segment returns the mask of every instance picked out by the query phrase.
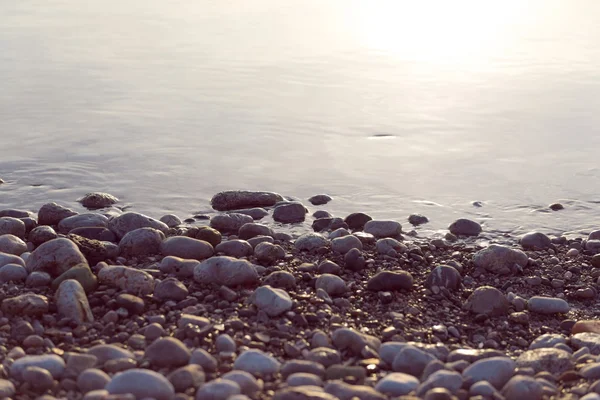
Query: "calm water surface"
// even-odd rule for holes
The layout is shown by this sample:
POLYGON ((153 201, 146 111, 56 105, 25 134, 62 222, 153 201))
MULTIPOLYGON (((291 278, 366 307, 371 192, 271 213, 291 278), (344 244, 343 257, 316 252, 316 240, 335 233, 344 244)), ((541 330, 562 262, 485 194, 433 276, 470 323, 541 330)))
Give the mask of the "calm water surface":
POLYGON ((0 2, 0 175, 7 183, 0 187, 0 207, 36 208, 51 199, 77 208, 76 199, 89 190, 103 190, 115 194, 134 209, 158 217, 168 211, 184 217, 209 210, 209 198, 218 190, 243 188, 271 190, 304 199, 322 191, 336 197, 326 208, 339 215, 363 210, 377 217, 404 220, 410 212, 422 212, 433 220, 427 229, 441 229, 458 216, 469 216, 487 224, 488 229, 519 233, 536 227, 550 232, 585 231, 600 227, 599 159, 600 139, 600 39, 597 27, 600 1, 376 1, 258 0, 252 1, 24 0, 0 2), (538 211, 557 200, 567 208, 558 214, 538 211), (483 208, 472 207, 474 200, 483 201, 483 208))

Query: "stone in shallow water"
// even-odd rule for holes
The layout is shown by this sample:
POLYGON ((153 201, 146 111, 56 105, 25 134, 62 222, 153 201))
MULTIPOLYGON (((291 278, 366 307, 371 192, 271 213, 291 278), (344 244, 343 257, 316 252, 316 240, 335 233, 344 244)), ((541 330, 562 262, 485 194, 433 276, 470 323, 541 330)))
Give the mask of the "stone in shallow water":
POLYGON ((567 313, 570 309, 569 304, 565 300, 558 298, 543 297, 539 296, 534 296, 527 301, 528 311, 542 314, 546 314, 567 313))
POLYGON ((536 372, 547 371, 557 375, 573 368, 573 363, 571 354, 564 350, 553 348, 539 348, 541 349, 530 350, 526 351, 519 356, 516 361, 517 367, 522 368, 528 367, 533 369, 536 372))
POLYGON ((467 219, 463 218, 455 221, 448 228, 451 233, 455 235, 472 236, 477 236, 481 233, 482 229, 480 224, 474 221, 467 219))
POLYGON ((371 220, 366 222, 363 228, 364 232, 372 234, 375 238, 394 237, 400 236, 401 232, 401 224, 396 221, 382 220, 371 220))
POLYGON ((289 203, 284 203, 280 205, 275 207, 273 211, 273 219, 278 222, 285 223, 295 223, 304 221, 306 213, 305 207, 301 203, 291 202, 289 203))
POLYGON ((412 214, 408 217, 408 221, 411 225, 416 226, 428 223, 429 221, 427 217, 423 215, 419 214, 412 214))
POLYGON ((159 220, 159 221, 164 223, 170 228, 174 228, 182 224, 182 223, 181 219, 177 216, 173 214, 169 214, 162 216, 159 220))
POLYGON ((548 236, 543 233, 539 232, 529 232, 520 239, 520 243, 523 248, 527 250, 544 250, 553 247, 551 240, 548 236))
POLYGON ((318 194, 320 195, 315 195, 311 197, 308 199, 311 204, 316 205, 322 205, 326 204, 332 200, 332 197, 326 194, 318 194))
POLYGON ((92 192, 88 193, 78 200, 83 206, 89 209, 96 209, 108 207, 115 204, 119 201, 116 197, 110 194, 102 192, 92 192))
POLYGON ((214 209, 220 211, 232 210, 245 208, 258 207, 267 207, 275 205, 276 203, 284 200, 282 196, 272 192, 250 191, 224 191, 216 194, 211 200, 211 204, 214 209))
POLYGON ((61 206, 53 202, 44 204, 38 211, 38 221, 39 225, 57 225, 61 220, 69 217, 78 214, 78 213, 68 208, 61 206))
POLYGON ((120 240, 127 233, 136 229, 147 227, 153 228, 159 230, 164 233, 168 231, 168 226, 162 222, 142 214, 133 212, 127 212, 118 216, 112 217, 108 222, 108 227, 120 240))
POLYGON ((244 214, 234 213, 229 213, 227 214, 217 215, 211 218, 210 222, 210 226, 215 229, 221 232, 226 233, 238 233, 239 229, 246 224, 254 222, 253 221, 252 217, 244 214))
POLYGON ((172 400, 175 394, 173 385, 163 375, 151 370, 143 369, 131 369, 126 371, 116 374, 106 386, 105 389, 111 394, 125 394, 132 393, 137 399, 152 398, 156 400, 172 400))

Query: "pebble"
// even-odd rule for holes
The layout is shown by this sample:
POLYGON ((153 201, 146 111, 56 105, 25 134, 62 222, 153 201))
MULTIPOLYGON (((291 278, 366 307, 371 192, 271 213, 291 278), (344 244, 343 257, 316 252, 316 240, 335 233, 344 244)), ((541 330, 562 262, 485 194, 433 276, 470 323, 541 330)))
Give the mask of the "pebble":
POLYGON ((53 354, 49 355, 28 355, 18 359, 10 367, 10 376, 18 380, 23 380, 22 372, 28 367, 38 367, 49 371, 53 378, 57 379, 61 377, 65 369, 65 362, 60 356, 53 354))
POLYGON ((405 373, 417 377, 421 375, 429 362, 435 360, 434 356, 413 346, 408 345, 402 348, 393 359, 392 366, 393 371, 405 373))
POLYGON ((344 220, 350 229, 357 230, 363 230, 366 223, 372 220, 372 217, 364 213, 359 212, 357 213, 353 213, 348 215, 344 220))
POLYGON ((571 333, 574 334, 585 332, 590 332, 600 334, 600 321, 596 320, 580 320, 575 323, 571 329, 571 333))
POLYGON ((115 204, 119 201, 116 197, 110 194, 102 192, 93 192, 85 194, 81 199, 77 200, 85 207, 89 209, 98 209, 108 207, 115 204))
POLYGON ((528 261, 528 256, 523 251, 496 244, 492 244, 486 248, 479 251, 473 255, 473 262, 475 266, 496 274, 505 275, 513 272, 515 264, 517 264, 523 267, 527 265, 528 261))
POLYGON ((178 339, 171 337, 156 339, 151 345, 147 347, 145 352, 144 357, 149 360, 151 364, 161 368, 174 368, 187 365, 191 357, 191 353, 187 346, 178 339))
POLYGON ((171 277, 165 279, 157 284, 154 290, 154 298, 163 301, 173 300, 174 301, 182 301, 188 296, 189 292, 185 285, 176 278, 171 277))
POLYGON ((266 236, 270 237, 274 236, 274 231, 269 227, 265 225, 257 223, 247 223, 240 227, 238 234, 239 239, 247 240, 259 236, 266 236))
MULTIPOLYGON (((343 228, 338 228, 329 234, 329 236, 328 236, 330 240, 351 235, 349 231, 347 229, 343 228)), ((362 248, 362 241, 361 243, 361 250, 362 248)))
POLYGON ((123 290, 136 295, 143 294, 149 294, 153 293, 155 284, 154 278, 147 272, 129 267, 117 265, 106 265, 98 272, 98 278, 100 283, 109 284, 123 290))
POLYGON ((520 368, 532 368, 535 373, 546 371, 555 374, 559 374, 573 368, 573 361, 570 353, 564 350, 553 348, 538 348, 540 349, 528 350, 522 353, 516 360, 516 365, 520 368))
POLYGON ((65 234, 76 228, 85 227, 100 227, 104 228, 107 227, 109 219, 105 216, 101 214, 95 213, 84 213, 82 214, 74 215, 61 220, 58 225, 58 232, 65 234))
POLYGON ((97 361, 97 365, 104 365, 107 361, 115 359, 126 358, 135 358, 133 353, 123 348, 119 347, 115 345, 107 344, 98 344, 88 349, 87 354, 91 355, 96 357, 97 361))
POLYGON ((516 367, 516 362, 507 357, 490 357, 490 358, 479 360, 472 364, 463 371, 463 377, 470 380, 474 383, 482 381, 486 381, 498 389, 501 389, 513 375, 516 367))
POLYGON ((300 251, 312 251, 319 248, 328 246, 329 242, 326 238, 321 235, 317 233, 308 233, 302 235, 295 240, 295 248, 300 251))
POLYGON ((74 234, 88 239, 101 241, 116 242, 118 241, 117 236, 111 231, 107 228, 103 227, 79 227, 69 231, 69 234, 74 234))
MULTIPOLYGON (((309 353, 305 354, 305 358, 309 361, 312 361, 320 364, 324 366, 325 368, 335 364, 339 364, 341 361, 341 355, 337 350, 326 347, 319 347, 311 350, 309 353)), ((296 370, 293 372, 311 372, 307 370, 297 371, 296 370)))
POLYGON ((294 202, 284 203, 280 205, 275 207, 273 211, 273 218, 276 222, 287 223, 296 223, 301 222, 305 220, 306 210, 304 206, 300 203, 294 202))
POLYGON ((360 271, 365 268, 366 262, 362 252, 358 249, 351 249, 345 254, 344 259, 344 264, 346 269, 353 271, 360 271))
POLYGON ((453 267, 445 265, 441 265, 436 267, 431 271, 426 280, 425 286, 431 289, 434 286, 440 287, 444 287, 450 290, 456 290, 461 286, 462 280, 460 273, 453 267))
POLYGON ((175 228, 182 224, 182 220, 177 216, 173 214, 169 214, 162 216, 159 220, 159 221, 164 223, 170 228, 175 228))
POLYGON ((258 261, 263 264, 269 265, 274 263, 284 258, 285 258, 285 250, 281 246, 271 243, 267 242, 263 242, 256 245, 254 249, 254 254, 258 261))
POLYGON ((213 216, 210 220, 210 227, 214 228, 220 232, 227 233, 232 233, 236 234, 240 230, 243 225, 253 222, 253 218, 245 214, 231 213, 213 216))
POLYGON ((52 281, 52 277, 48 273, 39 271, 36 271, 29 274, 27 278, 25 283, 27 287, 42 287, 49 286, 52 281))
POLYGON ((311 204, 316 205, 322 205, 326 204, 332 200, 332 197, 326 194, 318 194, 320 195, 315 195, 311 197, 308 199, 311 204))
POLYGON ((241 209, 234 211, 237 213, 244 214, 249 216, 253 218, 253 220, 259 220, 263 218, 268 215, 268 211, 261 207, 252 207, 254 208, 241 209))
POLYGON ((365 347, 368 347, 376 351, 378 351, 381 345, 381 341, 377 338, 373 336, 365 334, 349 328, 339 328, 332 333, 332 340, 335 347, 339 350, 344 350, 349 349, 356 355, 361 355, 365 347))
POLYGON ((569 312, 570 308, 569 304, 563 299, 537 296, 535 296, 530 298, 527 302, 527 306, 529 311, 541 314, 546 314, 565 313, 569 312))
POLYGON ((389 291, 408 290, 412 289, 413 283, 413 278, 411 274, 405 271, 401 271, 397 272, 393 271, 380 271, 371 278, 369 280, 367 284, 367 289, 374 291, 389 291))
POLYGON ((285 271, 274 271, 264 278, 263 284, 271 286, 275 288, 288 289, 292 289, 296 287, 296 279, 292 273, 285 271))
POLYGON ((506 400, 541 400, 543 393, 542 385, 533 378, 528 376, 518 375, 514 375, 507 383, 502 390, 502 394, 506 400))
POLYGON ((544 334, 539 336, 531 342, 529 346, 529 350, 532 350, 542 348, 550 348, 554 347, 559 344, 566 344, 566 339, 563 335, 559 334, 544 334))
POLYGON ((217 359, 205 350, 201 348, 197 348, 192 352, 189 364, 192 365, 196 364, 199 365, 206 371, 212 372, 217 370, 218 364, 217 359))
POLYGON ((454 371, 440 370, 431 374, 419 387, 416 393, 422 396, 434 389, 445 389, 452 393, 456 393, 460 389, 463 384, 463 378, 460 373, 454 371))
POLYGON ((343 294, 347 291, 347 287, 345 281, 341 278, 335 275, 326 273, 319 276, 316 281, 315 286, 316 289, 323 289, 328 295, 333 296, 338 296, 343 294))
POLYGON ((14 235, 10 234, 5 234, 0 236, 0 252, 11 254, 18 256, 28 251, 26 243, 18 237, 14 235))
POLYGON ((453 222, 448 228, 450 232, 455 235, 470 236, 477 236, 481 233, 482 229, 480 224, 474 221, 465 218, 461 218, 453 222))
POLYGON ((96 390, 104 389, 111 379, 109 375, 103 371, 99 369, 94 368, 90 368, 83 371, 78 375, 77 380, 77 386, 83 393, 87 393, 91 391, 96 390))
POLYGON ((0 267, 1 267, 8 264, 15 264, 23 266, 25 266, 25 261, 20 257, 16 255, 2 252, 0 252, 0 267))
POLYGON ((151 370, 141 369, 132 369, 119 373, 112 377, 111 381, 106 385, 105 389, 111 394, 126 394, 131 393, 139 400, 146 398, 152 398, 156 400, 173 400, 175 393, 173 385, 161 374, 151 370))
POLYGON ((380 393, 371 387, 363 385, 354 385, 339 381, 331 381, 326 384, 324 390, 328 393, 340 399, 352 399, 357 398, 363 400, 387 400, 386 396, 380 393))
POLYGON ((81 324, 94 321, 93 313, 90 308, 86 294, 84 289, 78 281, 71 279, 67 279, 61 283, 55 294, 56 305, 59 315, 69 319, 79 324, 81 324))
POLYGON ((308 373, 299 372, 291 374, 287 377, 286 382, 288 386, 303 386, 307 385, 316 386, 323 386, 323 380, 318 376, 314 374, 308 373))
POLYGON ((66 280, 71 279, 76 281, 80 283, 86 293, 90 293, 95 291, 98 285, 98 281, 96 276, 91 270, 87 263, 82 263, 72 267, 68 270, 52 281, 52 289, 57 290, 61 283, 66 280))
POLYGON ((231 287, 241 285, 249 285, 258 282, 258 274, 256 269, 248 260, 239 260, 231 257, 223 256, 212 257, 202 262, 194 268, 194 280, 199 283, 214 283, 218 285, 223 285, 231 287))
POLYGON ((78 213, 70 209, 57 204, 53 202, 44 204, 38 211, 38 221, 39 225, 57 225, 61 220, 69 217, 78 214, 78 213))
POLYGON ((465 304, 465 308, 475 314, 484 314, 494 316, 502 315, 508 312, 509 303, 504 294, 494 287, 488 286, 481 286, 474 290, 472 294, 468 298, 465 304))
POLYGON ((348 236, 343 236, 335 238, 331 241, 332 250, 338 253, 345 254, 352 249, 362 250, 363 248, 362 242, 356 237, 352 235, 346 235, 348 236))
POLYGON ((146 227, 156 229, 164 233, 168 231, 168 226, 164 223, 140 213, 132 212, 126 212, 120 215, 112 217, 108 222, 107 226, 117 237, 119 239, 123 238, 127 233, 137 229, 146 227))
POLYGON ((600 334, 592 332, 583 332, 581 333, 573 334, 570 339, 571 339, 571 345, 576 349, 587 347, 592 354, 596 355, 600 355, 600 334))
POLYGON ((408 249, 406 245, 393 238, 383 238, 377 240, 376 245, 376 249, 379 254, 396 256, 399 254, 405 253, 408 249))
POLYGON ((221 233, 217 230, 207 226, 198 227, 198 228, 195 232, 194 236, 196 239, 205 241, 209 243, 214 247, 218 245, 222 241, 222 237, 221 233))
POLYGON ((18 296, 6 298, 2 301, 1 308, 2 312, 13 315, 38 316, 46 314, 49 309, 48 299, 44 296, 31 293, 26 293, 18 296))
POLYGON ((22 372, 22 380, 36 390, 42 392, 52 388, 54 383, 54 379, 50 372, 46 369, 35 366, 27 366, 22 372))
POLYGON ((395 221, 383 220, 371 220, 366 222, 363 229, 365 233, 372 234, 375 238, 396 237, 401 236, 401 224, 395 221))
POLYGON ((236 258, 247 257, 253 254, 253 248, 251 244, 245 240, 234 239, 222 242, 215 247, 215 253, 222 253, 226 256, 232 257, 236 258))
POLYGON ((220 211, 232 210, 255 207, 269 207, 275 205, 276 203, 284 200, 282 196, 276 193, 259 191, 223 191, 214 195, 211 200, 211 204, 214 209, 220 211))
POLYGON ((0 378, 0 398, 11 398, 16 392, 16 390, 14 384, 9 380, 0 378))
POLYGON ((321 387, 311 386, 299 386, 295 387, 284 388, 279 390, 274 394, 273 400, 339 400, 339 398, 330 394, 324 392, 321 387))
POLYGON ((387 374, 384 378, 380 379, 375 386, 376 390, 388 396, 401 396, 406 395, 415 390, 416 390, 420 383, 418 379, 411 375, 399 372, 387 374))
POLYGON ((16 264, 6 264, 0 268, 0 282, 12 282, 16 283, 25 281, 27 277, 27 271, 22 265, 16 264))
POLYGON ((172 274, 179 278, 188 278, 193 277, 195 267, 201 263, 196 260, 186 260, 179 257, 167 256, 162 259, 158 267, 161 272, 168 274, 172 274))
POLYGON ((185 259, 191 259, 202 260, 211 257, 214 253, 214 248, 210 243, 200 240, 184 236, 174 236, 166 239, 161 243, 160 248, 161 253, 166 256, 173 256, 185 259))
POLYGON ((26 230, 25 224, 21 219, 5 216, 0 218, 0 235, 9 234, 22 238, 25 236, 26 230))
POLYGON ((275 317, 280 315, 287 311, 291 310, 292 306, 292 301, 289 295, 285 290, 273 288, 267 285, 266 286, 262 286, 256 289, 250 298, 253 304, 256 305, 259 310, 263 310, 269 317, 275 317))
POLYGON ((551 240, 548 236, 543 233, 539 232, 529 232, 521 237, 520 242, 521 245, 524 249, 538 251, 548 249, 553 247, 551 240))
POLYGON ((227 334, 222 334, 218 336, 217 337, 215 341, 215 349, 219 352, 234 352, 237 350, 237 346, 235 342, 231 336, 227 334))
MULTIPOLYGON (((263 386, 262 381, 260 382, 251 374, 248 372, 240 370, 235 370, 226 373, 220 378, 232 381, 238 384, 241 390, 241 393, 249 396, 253 396, 261 390, 263 386)), ((228 400, 232 399, 230 397, 228 400)))
POLYGON ((171 383, 177 393, 181 393, 190 388, 197 388, 203 385, 206 379, 204 371, 200 365, 190 364, 179 368, 170 373, 167 378, 171 383))
POLYGON ((196 393, 196 400, 226 400, 235 395, 241 394, 241 388, 236 382, 219 378, 209 382, 200 387, 196 393))
POLYGON ((97 363, 97 357, 91 354, 77 353, 69 352, 65 354, 66 362, 66 366, 65 375, 77 377, 84 371, 88 369, 93 368, 97 363))
POLYGON ((71 240, 64 238, 57 238, 44 243, 35 249, 31 254, 27 260, 26 265, 28 272, 40 271, 49 273, 53 277, 57 277, 65 272, 74 266, 82 263, 87 264, 87 260, 76 245, 71 240))
POLYGON ((165 239, 165 235, 159 230, 152 228, 144 227, 126 233, 120 241, 119 244, 119 248, 121 256, 125 257, 142 256, 146 256, 158 253, 161 243, 165 239))

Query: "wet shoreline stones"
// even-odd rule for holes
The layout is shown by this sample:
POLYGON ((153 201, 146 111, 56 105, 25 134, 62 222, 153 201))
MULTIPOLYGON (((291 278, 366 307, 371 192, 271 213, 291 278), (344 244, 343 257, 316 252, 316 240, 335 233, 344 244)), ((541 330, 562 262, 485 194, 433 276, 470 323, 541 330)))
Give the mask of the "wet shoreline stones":
MULTIPOLYGON (((192 227, 169 213, 159 220, 131 211, 77 213, 53 202, 43 206, 37 214, 15 210, 0 210, 5 248, 19 254, 0 253, 0 397, 97 399, 112 394, 118 398, 266 400, 271 399, 405 399, 591 399, 600 396, 600 309, 596 304, 600 281, 600 257, 594 255, 599 233, 576 239, 552 237, 535 232, 520 238, 488 238, 477 221, 459 220, 450 226, 451 235, 429 239, 405 232, 397 221, 375 220, 361 212, 342 218, 317 210, 270 192, 225 192, 214 197, 212 205, 227 211, 192 227), (253 218, 276 214, 276 223, 257 224, 253 218)), ((409 223, 426 222, 415 213, 409 223)), ((308 202, 326 205, 324 196, 308 202)))

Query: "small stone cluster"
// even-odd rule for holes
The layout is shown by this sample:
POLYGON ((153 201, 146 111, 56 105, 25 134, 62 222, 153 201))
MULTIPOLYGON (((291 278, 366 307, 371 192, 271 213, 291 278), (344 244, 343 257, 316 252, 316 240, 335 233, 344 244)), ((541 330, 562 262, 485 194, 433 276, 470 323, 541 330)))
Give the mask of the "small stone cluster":
MULTIPOLYGON (((211 217, 207 225, 185 224, 175 214, 156 219, 134 212, 113 213, 117 198, 105 193, 89 193, 78 201, 93 212, 79 213, 55 203, 44 204, 36 214, 20 210, 0 209, 0 398, 49 400, 55 398, 78 399, 234 400, 255 399, 300 400, 403 399, 449 400, 462 399, 600 399, 600 322, 595 319, 600 312, 596 305, 600 274, 600 230, 574 240, 532 232, 514 241, 487 237, 481 225, 465 218, 452 222, 445 237, 419 238, 414 232, 406 234, 398 221, 376 220, 361 212, 338 218, 321 209, 310 214, 305 205, 270 192, 230 191, 216 194, 211 203, 220 213, 211 217), (311 218, 313 231, 291 236, 282 224, 294 224, 311 218), (277 224, 255 222, 270 215, 277 224)), ((312 206, 322 206, 333 198, 319 194, 308 199, 312 206)), ((413 213, 407 220, 414 226, 429 222, 427 217, 413 213)))

